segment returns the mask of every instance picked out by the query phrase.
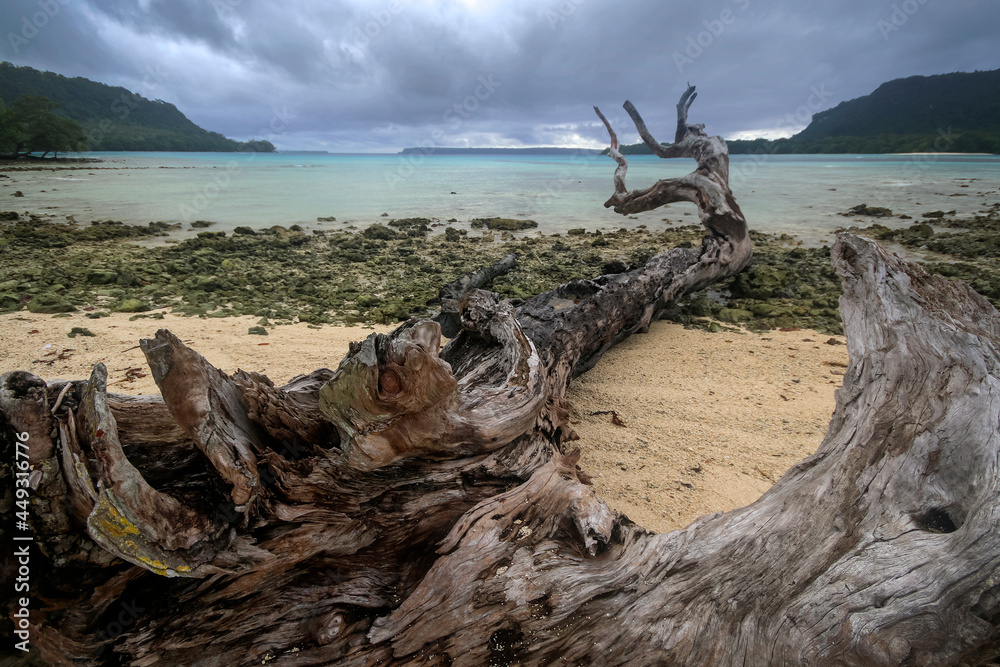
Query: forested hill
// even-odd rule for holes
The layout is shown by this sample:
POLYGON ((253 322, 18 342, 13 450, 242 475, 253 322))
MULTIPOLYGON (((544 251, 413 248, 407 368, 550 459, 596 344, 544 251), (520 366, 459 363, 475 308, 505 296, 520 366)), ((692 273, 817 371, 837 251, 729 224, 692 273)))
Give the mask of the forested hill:
MULTIPOLYGON (((770 141, 762 139, 728 142, 731 153, 844 153, 961 152, 1000 153, 1000 70, 909 77, 884 83, 871 94, 841 103, 835 107, 815 114, 809 126, 791 138, 770 141)), ((650 153, 644 144, 623 147, 622 153, 650 153)))
POLYGON ((87 136, 90 151, 222 151, 253 150, 261 152, 273 152, 275 147, 266 141, 238 142, 201 128, 188 119, 173 104, 159 100, 149 100, 122 87, 114 87, 79 77, 71 78, 58 74, 3 62, 0 66, 0 99, 9 108, 22 93, 47 97, 59 105, 55 112, 79 122, 87 136))
POLYGON ((934 134, 947 131, 1000 132, 1000 70, 969 73, 956 73, 931 76, 913 76, 884 83, 869 95, 841 103, 834 108, 814 114, 810 125, 795 137, 802 140, 849 136, 872 137, 887 134, 934 134))

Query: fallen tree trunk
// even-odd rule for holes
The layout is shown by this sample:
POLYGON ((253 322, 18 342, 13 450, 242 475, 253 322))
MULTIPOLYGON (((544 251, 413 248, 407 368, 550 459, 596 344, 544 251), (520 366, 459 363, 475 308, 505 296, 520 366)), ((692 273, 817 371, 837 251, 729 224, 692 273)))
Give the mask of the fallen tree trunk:
POLYGON ((456 336, 462 330, 460 316, 459 303, 462 297, 473 289, 487 289, 494 279, 509 272, 517 266, 517 256, 511 252, 492 265, 462 276, 441 288, 438 298, 440 302, 440 313, 434 318, 441 326, 442 334, 449 338, 456 336))
POLYGON ((849 664, 971 665, 996 655, 1000 610, 998 513, 1000 314, 965 285, 931 276, 859 237, 841 236, 832 253, 846 290, 841 304, 851 361, 824 444, 752 506, 701 518, 682 531, 654 536, 613 511, 594 493, 565 443, 575 438, 566 421, 565 385, 620 339, 647 326, 668 302, 716 272, 719 258, 750 257, 745 224, 740 242, 734 207, 702 211, 710 232, 702 248, 670 251, 634 271, 566 285, 515 308, 486 292, 471 290, 459 302, 462 333, 440 350, 437 324, 414 321, 355 345, 336 371, 321 369, 279 388, 259 374, 225 375, 165 330, 142 344, 162 397, 134 399, 108 394, 102 365, 86 381, 49 384, 23 371, 0 375, 0 431, 12 462, 18 432, 29 441, 30 472, 15 479, 31 489, 31 645, 51 664, 209 665, 544 664, 642 665, 849 664))

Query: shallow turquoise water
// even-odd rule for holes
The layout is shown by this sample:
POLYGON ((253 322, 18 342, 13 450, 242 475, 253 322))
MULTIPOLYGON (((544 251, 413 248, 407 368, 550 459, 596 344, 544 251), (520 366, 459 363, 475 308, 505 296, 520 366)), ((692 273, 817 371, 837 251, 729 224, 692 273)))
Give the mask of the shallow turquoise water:
MULTIPOLYGON (((178 153, 91 153, 104 162, 79 170, 13 172, 0 185, 0 197, 20 188, 26 197, 11 201, 10 207, 61 216, 73 215, 80 221, 111 218, 131 222, 212 220, 218 224, 212 229, 298 224, 314 228, 337 229, 352 223, 360 227, 385 219, 418 216, 464 221, 491 216, 530 218, 539 222, 541 232, 559 232, 573 227, 602 228, 660 226, 664 217, 676 224, 697 223, 694 205, 678 204, 628 219, 602 207, 612 190, 613 160, 603 156, 495 156, 178 153), (317 223, 316 218, 335 215, 337 222, 317 223)), ((851 221, 835 214, 862 202, 918 217, 925 211, 941 209, 970 214, 1000 200, 1000 156, 960 156, 934 154, 923 156, 732 156, 731 185, 752 229, 793 234, 813 244, 829 241, 831 231, 851 221)), ((648 186, 658 179, 683 175, 694 167, 693 160, 661 160, 651 156, 631 156, 627 184, 632 189, 648 186)))

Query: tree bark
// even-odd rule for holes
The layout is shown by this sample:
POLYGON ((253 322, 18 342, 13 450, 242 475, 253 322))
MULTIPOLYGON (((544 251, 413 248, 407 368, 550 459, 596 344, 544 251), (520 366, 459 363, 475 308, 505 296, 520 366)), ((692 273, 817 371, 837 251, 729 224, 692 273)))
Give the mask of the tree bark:
POLYGON ((444 286, 439 292, 440 312, 434 319, 441 325, 442 334, 450 338, 456 336, 462 329, 459 308, 459 300, 471 290, 488 288, 494 279, 509 272, 517 266, 517 256, 511 252, 492 265, 462 276, 455 281, 444 286))
MULTIPOLYGON (((981 663, 998 654, 1000 547, 997 461, 1000 456, 1000 314, 966 285, 931 276, 859 237, 841 235, 832 253, 845 288, 841 304, 851 359, 828 433, 817 453, 796 466, 754 505, 701 518, 682 531, 654 535, 610 509, 595 493, 566 443, 576 438, 567 423, 566 385, 616 342, 648 325, 669 302, 721 270, 749 260, 749 241, 715 155, 694 175, 652 187, 675 193, 699 186, 708 235, 701 249, 673 249, 630 272, 570 283, 515 307, 487 292, 472 289, 457 302, 463 331, 441 350, 439 325, 418 320, 355 344, 336 370, 321 369, 278 387, 257 373, 224 374, 165 330, 141 344, 162 396, 133 398, 108 394, 103 365, 86 381, 49 383, 22 371, 0 375, 0 426, 8 461, 14 461, 14 433, 29 434, 32 545, 31 643, 49 664, 104 665, 446 665, 767 665, 937 665, 981 663)), ((691 89, 679 105, 679 141, 707 151, 716 140, 687 134, 691 89)), ((644 200, 619 190, 612 199, 644 200)))

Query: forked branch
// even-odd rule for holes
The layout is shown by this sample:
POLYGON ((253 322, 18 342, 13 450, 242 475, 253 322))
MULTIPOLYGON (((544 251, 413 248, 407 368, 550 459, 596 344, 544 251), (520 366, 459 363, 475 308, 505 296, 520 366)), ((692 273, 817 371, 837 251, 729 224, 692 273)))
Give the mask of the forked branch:
POLYGON ((688 157, 695 159, 699 166, 689 175, 679 178, 661 180, 648 188, 631 192, 627 190, 624 180, 627 172, 627 161, 620 152, 617 138, 610 124, 596 106, 595 110, 611 136, 611 156, 618 164, 614 177, 615 193, 605 203, 605 207, 613 207, 618 214, 631 214, 651 210, 670 203, 688 201, 698 206, 702 222, 715 236, 726 239, 734 244, 746 244, 745 250, 735 254, 749 256, 746 222, 729 188, 728 178, 729 174, 728 147, 721 137, 709 137, 704 131, 704 124, 688 124, 687 118, 690 107, 697 95, 694 86, 688 86, 677 105, 677 124, 674 144, 660 144, 649 131, 637 109, 628 101, 623 104, 644 142, 656 156, 666 159, 688 157))
POLYGON ((752 257, 752 249, 746 221, 729 187, 728 146, 721 137, 709 137, 704 131, 704 124, 688 124, 688 112, 697 95, 694 86, 689 85, 677 104, 677 123, 674 143, 669 145, 660 144, 649 130, 635 106, 627 100, 624 105, 642 139, 654 154, 662 158, 688 157, 697 160, 698 168, 684 177, 660 180, 648 188, 629 192, 626 186, 627 161, 620 151, 618 139, 610 123, 596 106, 595 111, 610 135, 610 155, 618 164, 614 176, 614 193, 604 204, 620 214, 632 214, 652 210, 670 203, 686 201, 694 203, 698 208, 701 221, 709 233, 703 240, 702 250, 697 261, 673 279, 663 293, 661 303, 678 299, 685 294, 740 271, 748 265, 752 257))
POLYGON ((609 154, 618 164, 613 177, 615 189, 615 196, 622 196, 627 195, 628 191, 625 185, 625 178, 628 167, 627 161, 620 152, 618 139, 610 123, 601 112, 597 106, 593 106, 595 111, 604 124, 610 136, 610 145, 609 154))

